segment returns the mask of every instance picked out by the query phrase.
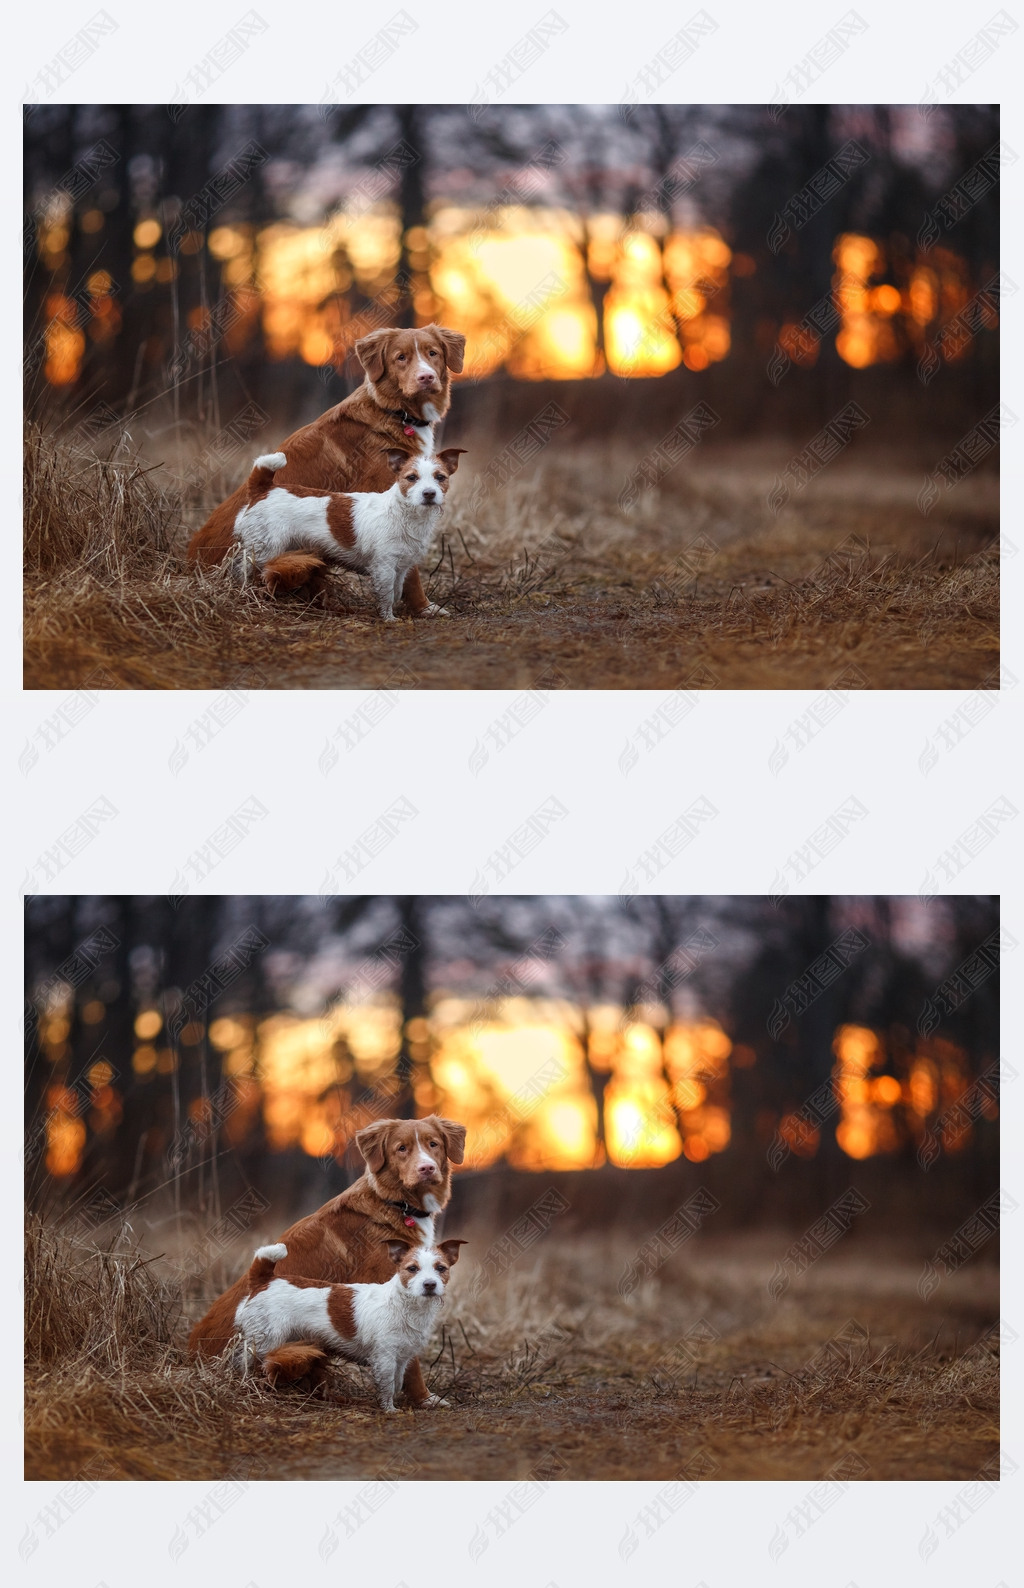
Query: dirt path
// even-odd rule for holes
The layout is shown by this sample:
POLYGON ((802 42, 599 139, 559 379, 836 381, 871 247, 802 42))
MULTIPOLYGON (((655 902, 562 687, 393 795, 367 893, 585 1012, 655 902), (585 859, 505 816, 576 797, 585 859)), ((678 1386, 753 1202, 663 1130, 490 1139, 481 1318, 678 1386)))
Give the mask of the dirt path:
POLYGON ((485 1479, 506 1482, 637 1478, 855 1480, 970 1479, 997 1456, 999 1443, 998 1284, 993 1269, 956 1276, 938 1310, 916 1294, 917 1265, 831 1266, 777 1306, 765 1303, 764 1274, 744 1257, 689 1271, 684 1288, 653 1285, 629 1304, 566 1287, 552 1314, 551 1288, 525 1276, 491 1300, 493 1322, 467 1297, 453 1311, 427 1380, 450 1404, 418 1412, 379 1413, 365 1369, 334 1366, 326 1404, 295 1386, 276 1394, 254 1379, 245 1385, 220 1361, 203 1375, 180 1354, 160 1372, 138 1372, 115 1384, 89 1377, 66 1390, 30 1380, 28 1478, 64 1478, 83 1470, 114 1479, 485 1479))
POLYGON ((731 1387, 692 1391, 669 1399, 645 1399, 630 1374, 615 1381, 579 1387, 570 1393, 531 1388, 511 1408, 459 1407, 416 1415, 407 1412, 394 1429, 373 1411, 339 1410, 337 1433, 325 1430, 275 1475, 308 1479, 357 1478, 376 1473, 414 1479, 581 1480, 702 1478, 707 1480, 792 1479, 816 1481, 847 1457, 851 1477, 861 1480, 962 1479, 975 1474, 999 1449, 994 1423, 997 1407, 971 1409, 957 1419, 955 1439, 938 1441, 908 1403, 868 1413, 854 1402, 822 1412, 813 1402, 775 1385, 736 1378, 731 1387))
POLYGON ((340 618, 329 643, 318 654, 293 657, 279 687, 361 689, 386 687, 396 672, 414 676, 405 687, 499 689, 781 689, 833 687, 843 672, 859 689, 979 688, 998 666, 998 640, 983 624, 964 622, 940 645, 897 612, 868 623, 854 611, 831 622, 788 617, 785 634, 774 635, 770 617, 742 619, 739 590, 732 595, 733 619, 723 625, 721 616, 730 594, 663 612, 643 611, 631 596, 596 589, 576 601, 543 600, 510 614, 460 613, 456 606, 450 620, 411 625, 378 640, 358 618, 340 618))
POLYGON ((673 478, 626 514, 617 502, 625 459, 595 448, 556 451, 480 505, 470 480, 451 506, 437 559, 426 573, 429 596, 450 610, 450 618, 384 625, 374 617, 366 581, 340 573, 313 603, 302 592, 274 601, 255 588, 239 590, 223 571, 203 578, 185 571, 182 549, 140 560, 129 577, 101 579, 74 567, 26 581, 26 688, 442 689, 968 689, 990 684, 998 667, 998 488, 996 480, 972 475, 925 517, 916 504, 923 476, 883 460, 828 472, 773 515, 766 504, 781 462, 738 444, 706 459, 701 471, 673 478))
MULTIPOLYGON (((571 1384, 531 1384, 512 1396, 497 1390, 464 1391, 451 1406, 383 1416, 366 1389, 355 1388, 352 1399, 324 1406, 295 1390, 241 1410, 216 1447, 199 1452, 176 1439, 162 1440, 159 1422, 143 1421, 123 1429, 116 1448, 103 1450, 108 1476, 135 1479, 483 1479, 509 1482, 638 1478, 780 1479, 816 1481, 837 1469, 860 1481, 970 1478, 998 1453, 998 1386, 990 1359, 950 1373, 950 1363, 921 1361, 914 1376, 878 1369, 838 1382, 794 1379, 785 1369, 748 1361, 729 1373, 697 1374, 698 1383, 659 1392, 632 1369, 578 1373, 571 1384)), ((65 1432, 27 1456, 26 1478, 62 1477, 87 1464, 99 1447, 65 1432)))
POLYGON ((203 685, 212 688, 336 689, 666 689, 924 689, 989 687, 998 667, 998 624, 994 607, 980 615, 961 611, 936 635, 937 614, 926 624, 920 614, 921 592, 903 605, 859 609, 855 601, 830 617, 802 612, 785 594, 773 600, 771 587, 739 587, 670 609, 650 610, 632 595, 596 588, 572 599, 545 597, 504 610, 498 600, 450 598, 451 617, 383 627, 356 609, 319 612, 293 605, 289 611, 269 613, 259 622, 225 623, 194 648, 191 665, 153 629, 126 619, 102 650, 83 652, 79 643, 52 637, 44 658, 27 666, 27 688, 85 686, 99 674, 123 688, 197 687, 193 669, 201 664, 203 685))

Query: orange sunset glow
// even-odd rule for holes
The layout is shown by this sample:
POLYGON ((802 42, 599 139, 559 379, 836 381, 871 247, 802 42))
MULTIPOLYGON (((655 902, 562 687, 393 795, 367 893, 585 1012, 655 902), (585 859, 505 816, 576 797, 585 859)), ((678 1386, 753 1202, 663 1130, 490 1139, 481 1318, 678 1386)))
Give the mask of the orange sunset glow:
MULTIPOLYGON (((488 211, 483 225, 475 211, 444 205, 404 238, 416 318, 453 324, 467 334, 466 377, 482 378, 503 367, 517 379, 584 379, 607 372, 626 377, 654 377, 681 366, 698 373, 727 358, 731 352, 733 278, 753 275, 758 267, 749 256, 736 257, 714 227, 661 231, 654 215, 628 224, 616 214, 595 215, 586 223, 565 209, 512 205, 488 211), (587 275, 603 299, 595 304, 587 275)), ((390 320, 403 242, 398 210, 384 202, 353 216, 340 209, 319 226, 280 221, 262 227, 216 224, 206 242, 215 273, 220 273, 218 343, 226 354, 239 354, 258 325, 270 360, 300 359, 310 366, 341 368, 359 337, 390 320), (348 295, 352 288, 371 302, 353 313, 348 295)), ((846 232, 834 243, 834 301, 839 317, 834 346, 842 360, 857 370, 924 347, 926 330, 946 323, 964 307, 972 292, 965 262, 947 248, 935 248, 919 263, 887 259, 883 245, 867 236, 846 232)), ((71 299, 55 285, 67 270, 68 224, 60 216, 39 227, 39 255, 55 279, 46 306, 44 377, 53 387, 72 385, 81 372, 88 339, 101 343, 116 335, 122 317, 105 271, 92 273, 85 292, 71 299)), ((134 228, 133 290, 142 294, 171 292, 178 268, 155 219, 144 219, 134 228)), ((817 333, 787 321, 774 329, 779 343, 798 364, 813 365, 820 350, 817 333)), ((941 344, 942 358, 962 358, 972 340, 969 335, 941 344)), ((201 337, 211 322, 208 308, 190 311, 189 330, 201 337)))
MULTIPOLYGON (((738 1050, 713 1019, 661 1025, 652 1009, 649 1020, 628 1017, 612 1005, 583 1010, 557 999, 506 998, 482 1010, 465 999, 442 995, 410 1032, 417 1109, 456 1117, 468 1126, 466 1166, 479 1169, 501 1160, 523 1170, 582 1170, 607 1162, 625 1168, 654 1168, 683 1157, 696 1164, 727 1149, 732 1136, 731 1085, 734 1068, 757 1062, 751 1049, 738 1050), (595 1082, 604 1100, 604 1146, 600 1140, 595 1082)), ((357 1130, 374 1117, 385 1116, 402 1035, 397 1004, 384 1000, 335 1007, 318 1019, 281 1011, 258 1021, 241 1014, 213 1019, 207 1034, 230 1084, 231 1108, 216 1124, 227 1144, 239 1144, 260 1118, 268 1147, 275 1152, 299 1149, 312 1157, 341 1156, 357 1130)), ((921 1040, 905 1061, 905 1080, 891 1074, 884 1036, 866 1027, 845 1024, 835 1033, 833 1083, 839 1107, 835 1139, 853 1160, 893 1152, 901 1144, 894 1113, 899 1104, 918 1138, 929 1120, 969 1089, 963 1050, 942 1039, 921 1040)), ((46 1168, 57 1179, 73 1175, 80 1166, 89 1133, 113 1129, 121 1116, 120 1091, 110 1064, 99 1063, 76 1091, 54 1082, 48 1093, 46 1168)), ((136 1016, 132 1074, 143 1083, 173 1074, 177 1060, 158 1010, 148 1008, 136 1016)), ((794 1114, 783 1116, 778 1128, 797 1156, 814 1157, 821 1139, 794 1114)), ((56 1069, 66 1049, 67 1020, 60 1012, 48 1015, 40 1032, 44 1052, 56 1069)), ((944 1150, 958 1151, 969 1141, 970 1131, 944 1136, 944 1150)), ((198 1098, 189 1112, 196 1124, 209 1120, 210 1103, 198 1098)), ((202 1026, 186 1027, 180 1038, 186 1044, 201 1039, 202 1026)))

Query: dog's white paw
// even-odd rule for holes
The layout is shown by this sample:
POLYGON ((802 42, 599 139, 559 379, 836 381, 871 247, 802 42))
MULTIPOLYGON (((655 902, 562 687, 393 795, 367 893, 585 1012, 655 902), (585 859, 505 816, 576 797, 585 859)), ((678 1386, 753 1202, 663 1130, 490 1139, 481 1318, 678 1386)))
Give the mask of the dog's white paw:
POLYGON ((448 1407, 450 1403, 446 1399, 430 1393, 425 1400, 421 1402, 418 1409, 422 1409, 440 1406, 448 1407))
POLYGON ((393 1414, 397 1413, 397 1408, 393 1402, 387 1405, 382 1404, 380 1408, 381 1411, 386 1414, 393 1414))
POLYGON ((442 606, 434 603, 429 603, 423 610, 422 616, 449 616, 450 612, 442 606))
POLYGON ((380 613, 379 616, 381 621, 385 623, 394 623, 398 621, 394 613, 380 613))

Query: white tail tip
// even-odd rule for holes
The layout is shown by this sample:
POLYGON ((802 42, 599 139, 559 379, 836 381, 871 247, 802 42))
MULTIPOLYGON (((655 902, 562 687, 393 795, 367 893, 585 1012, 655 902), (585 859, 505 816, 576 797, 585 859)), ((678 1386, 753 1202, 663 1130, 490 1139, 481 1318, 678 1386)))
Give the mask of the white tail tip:
POLYGON ((278 452, 257 457, 254 463, 254 467, 270 469, 275 471, 284 467, 287 461, 285 453, 278 452))
POLYGON ((283 1244, 276 1244, 258 1248, 254 1258, 277 1262, 287 1257, 287 1247, 283 1244))

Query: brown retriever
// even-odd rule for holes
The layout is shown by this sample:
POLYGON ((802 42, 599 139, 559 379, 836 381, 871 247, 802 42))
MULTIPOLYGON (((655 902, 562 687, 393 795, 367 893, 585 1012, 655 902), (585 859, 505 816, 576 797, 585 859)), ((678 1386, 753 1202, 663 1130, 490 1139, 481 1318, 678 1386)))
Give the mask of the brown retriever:
MULTIPOLYGON (((450 1200, 450 1164, 463 1162, 466 1130, 461 1124, 434 1116, 418 1120, 381 1120, 361 1129, 355 1139, 367 1165, 364 1174, 344 1192, 290 1227, 279 1238, 289 1254, 275 1265, 275 1276, 301 1276, 330 1283, 384 1283, 392 1277, 395 1267, 386 1242, 398 1239, 428 1246, 435 1238, 435 1218, 450 1200)), ((223 1351, 235 1332, 235 1312, 248 1291, 248 1270, 216 1300, 190 1334, 189 1350, 210 1357, 223 1351)), ((411 1403, 419 1408, 436 1402, 426 1389, 418 1360, 411 1361, 403 1385, 411 1403)), ((288 1365, 288 1347, 282 1347, 281 1379, 296 1377, 288 1365)), ((274 1361, 267 1373, 273 1378, 274 1361)))
MULTIPOLYGON (((387 491, 395 480, 387 455, 397 450, 416 456, 434 452, 434 429, 450 408, 450 375, 462 371, 465 343, 463 334, 432 324, 418 329, 385 328, 372 332, 354 345, 365 375, 362 385, 342 402, 290 436, 275 450, 285 452, 287 464, 277 475, 276 483, 334 492, 387 491)), ((191 564, 212 565, 220 562, 232 544, 236 519, 247 498, 247 481, 216 509, 191 539, 187 553, 191 564)), ((407 574, 402 592, 408 609, 415 617, 430 611, 417 567, 407 574)))

